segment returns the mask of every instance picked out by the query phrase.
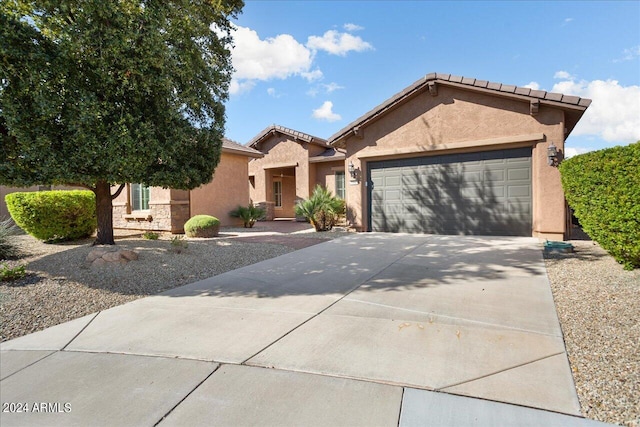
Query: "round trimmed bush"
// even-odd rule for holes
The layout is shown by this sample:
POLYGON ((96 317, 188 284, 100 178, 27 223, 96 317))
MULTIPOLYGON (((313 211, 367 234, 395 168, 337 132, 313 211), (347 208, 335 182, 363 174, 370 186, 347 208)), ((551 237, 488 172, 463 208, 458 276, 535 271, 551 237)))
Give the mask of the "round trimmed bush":
POLYGON ((34 237, 47 242, 74 240, 91 236, 97 227, 95 196, 93 192, 86 190, 58 190, 54 191, 30 192, 22 192, 10 193, 4 197, 10 214, 16 224, 25 231, 34 237))
POLYGON ((215 217, 208 215, 196 215, 187 221, 184 226, 185 232, 188 237, 204 237, 206 238, 218 236, 220 225, 220 221, 215 217))

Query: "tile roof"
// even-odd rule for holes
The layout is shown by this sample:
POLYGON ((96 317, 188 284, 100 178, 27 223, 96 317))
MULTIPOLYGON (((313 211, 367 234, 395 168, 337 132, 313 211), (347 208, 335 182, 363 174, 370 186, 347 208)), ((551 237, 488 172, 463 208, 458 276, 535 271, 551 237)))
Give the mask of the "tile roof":
POLYGON ((338 149, 334 148, 330 148, 316 156, 310 157, 309 160, 310 163, 316 163, 330 161, 344 160, 346 157, 345 151, 338 149))
POLYGON ((486 93, 533 100, 537 99, 540 103, 573 110, 579 112, 578 117, 573 117, 568 126, 568 133, 572 130, 582 114, 591 103, 589 99, 521 87, 472 78, 439 73, 430 73, 377 106, 330 137, 328 141, 332 145, 355 131, 359 127, 382 115, 411 96, 425 90, 432 82, 464 89, 481 91, 486 93))
POLYGON ((291 137, 297 140, 301 140, 308 143, 311 143, 322 146, 328 146, 327 140, 282 126, 274 124, 266 128, 253 138, 247 145, 254 148, 263 140, 265 139, 273 133, 280 133, 291 137))
POLYGON ((239 154, 243 154, 249 157, 264 157, 263 153, 260 152, 250 147, 245 146, 225 137, 224 136, 222 146, 222 151, 233 152, 239 154))

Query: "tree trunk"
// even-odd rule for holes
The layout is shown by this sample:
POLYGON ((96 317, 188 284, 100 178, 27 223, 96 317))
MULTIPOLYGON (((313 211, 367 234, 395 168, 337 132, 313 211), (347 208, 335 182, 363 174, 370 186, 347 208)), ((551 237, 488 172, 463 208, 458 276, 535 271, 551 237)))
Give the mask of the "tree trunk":
POLYGON ((111 191, 111 187, 109 183, 104 181, 97 181, 94 192, 96 197, 97 230, 97 237, 94 244, 103 245, 114 245, 113 220, 112 200, 111 191))

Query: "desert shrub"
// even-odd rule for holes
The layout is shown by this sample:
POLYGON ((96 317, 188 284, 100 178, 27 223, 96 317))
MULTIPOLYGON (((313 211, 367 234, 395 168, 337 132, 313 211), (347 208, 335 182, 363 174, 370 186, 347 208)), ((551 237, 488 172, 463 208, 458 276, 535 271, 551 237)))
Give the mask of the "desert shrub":
POLYGON ((0 221, 0 259, 10 259, 16 257, 19 253, 18 249, 14 243, 13 236, 18 233, 18 228, 11 219, 7 219, 0 221))
POLYGON ((5 198, 9 212, 17 225, 25 231, 36 238, 47 242, 78 239, 90 236, 97 228, 95 198, 94 192, 86 190, 61 191, 27 192, 9 193, 5 198))
POLYGON ((218 235, 220 225, 220 221, 215 217, 208 215, 196 215, 187 221, 184 226, 185 232, 188 237, 214 237, 218 235))
POLYGON ((8 265, 2 264, 0 267, 0 281, 11 281, 20 279, 26 276, 26 265, 20 265, 12 267, 8 265))
POLYGON ((144 239, 151 240, 158 240, 160 235, 158 233, 151 231, 145 231, 142 236, 144 239))
POLYGON ((264 218, 266 212, 263 208, 256 207, 252 204, 246 207, 240 206, 228 214, 232 217, 239 218, 243 221, 244 228, 251 228, 254 226, 255 222, 263 218, 264 218))
POLYGON ((586 233, 597 242, 627 269, 640 268, 640 141, 624 147, 615 147, 579 155, 564 161, 560 166, 561 177, 566 199, 586 233))
POLYGON ((298 202, 295 208, 295 214, 307 219, 314 227, 318 231, 324 231, 331 230, 335 224, 338 216, 344 212, 345 205, 343 200, 334 196, 328 189, 320 185, 316 185, 313 193, 309 199, 298 202))
POLYGON ((171 250, 176 253, 180 253, 184 251, 188 246, 188 243, 185 241, 183 236, 175 236, 171 238, 170 246, 171 244, 171 250))

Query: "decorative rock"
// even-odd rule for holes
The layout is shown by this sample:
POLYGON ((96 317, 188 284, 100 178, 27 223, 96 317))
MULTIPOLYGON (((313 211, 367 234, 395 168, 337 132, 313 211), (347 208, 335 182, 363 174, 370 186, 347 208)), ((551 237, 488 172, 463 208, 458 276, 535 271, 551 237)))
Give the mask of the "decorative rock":
POLYGON ((129 261, 136 260, 137 260, 139 256, 138 255, 136 252, 129 250, 123 250, 120 252, 122 257, 129 261))
POLYGON ((132 250, 124 249, 114 245, 115 246, 100 246, 96 247, 87 255, 86 262, 90 264, 93 267, 98 267, 110 265, 122 265, 126 264, 130 261, 138 259, 138 254, 132 250))

